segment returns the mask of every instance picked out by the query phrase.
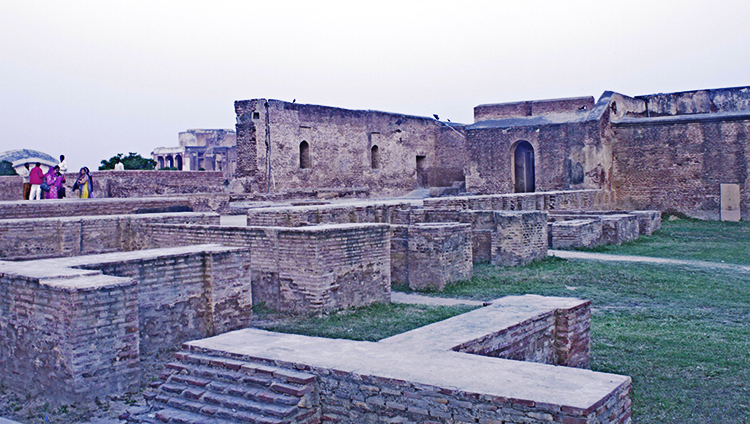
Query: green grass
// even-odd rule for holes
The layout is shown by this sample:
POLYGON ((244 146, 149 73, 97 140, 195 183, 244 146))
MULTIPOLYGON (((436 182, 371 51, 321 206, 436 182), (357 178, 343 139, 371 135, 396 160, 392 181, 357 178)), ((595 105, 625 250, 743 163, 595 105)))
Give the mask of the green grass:
MULTIPOLYGON (((592 300, 591 366, 593 370, 628 375, 633 378, 633 423, 750 423, 750 273, 727 269, 705 269, 664 265, 600 262, 550 258, 524 267, 502 268, 485 265, 476 266, 473 280, 449 286, 443 293, 428 293, 439 296, 489 300, 508 295, 532 294, 575 297, 592 300)), ((625 246, 603 248, 606 252, 747 264, 750 239, 748 224, 680 220, 665 223, 660 234, 625 246)), ((362 340, 375 340, 458 313, 460 310, 402 305, 377 305, 315 318, 307 318, 275 327, 278 331, 362 340)))
POLYGON ((642 237, 635 241, 619 246, 608 245, 586 250, 604 253, 611 253, 680 259, 733 263, 746 265, 750 263, 750 221, 737 222, 703 221, 691 219, 680 219, 673 221, 663 220, 662 229, 651 237, 642 237))
POLYGON ((264 308, 256 308, 254 319, 257 327, 272 331, 330 338, 343 338, 352 340, 375 341, 395 335, 475 309, 469 306, 435 306, 400 304, 375 304, 364 307, 343 310, 320 316, 309 315, 304 316, 280 313, 264 308))

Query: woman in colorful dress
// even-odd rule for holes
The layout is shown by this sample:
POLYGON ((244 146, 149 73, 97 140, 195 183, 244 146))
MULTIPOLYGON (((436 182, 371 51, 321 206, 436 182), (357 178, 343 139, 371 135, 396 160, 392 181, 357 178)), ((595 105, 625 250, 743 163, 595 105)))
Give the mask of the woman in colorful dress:
POLYGON ((74 191, 79 190, 79 198, 89 198, 93 190, 93 185, 89 170, 86 166, 80 169, 78 178, 74 184, 73 189, 74 191))
POLYGON ((44 199, 57 199, 57 191, 58 187, 57 182, 59 178, 55 171, 55 168, 60 169, 56 167, 49 167, 48 171, 44 176, 44 183, 46 183, 48 189, 44 191, 43 195, 44 199))

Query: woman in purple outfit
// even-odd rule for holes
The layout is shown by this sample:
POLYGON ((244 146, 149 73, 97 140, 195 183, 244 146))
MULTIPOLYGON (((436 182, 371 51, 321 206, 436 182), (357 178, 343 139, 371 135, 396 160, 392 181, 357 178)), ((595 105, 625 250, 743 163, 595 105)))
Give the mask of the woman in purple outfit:
POLYGON ((58 199, 58 191, 62 186, 65 181, 64 177, 65 176, 61 175, 59 166, 55 166, 54 168, 50 167, 50 168, 45 176, 45 181, 49 187, 49 191, 45 192, 45 199, 58 199))

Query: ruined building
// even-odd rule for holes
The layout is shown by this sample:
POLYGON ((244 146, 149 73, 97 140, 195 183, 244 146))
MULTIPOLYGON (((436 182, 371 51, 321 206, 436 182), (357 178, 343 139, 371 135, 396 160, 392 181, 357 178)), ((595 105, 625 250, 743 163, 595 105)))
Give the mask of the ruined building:
POLYGON ((601 189, 612 208, 669 210, 705 219, 719 219, 722 208, 736 218, 748 218, 748 131, 750 124, 750 87, 740 87, 631 97, 607 91, 597 101, 590 97, 481 105, 474 108, 475 123, 468 125, 440 122, 435 119, 374 111, 362 111, 261 99, 237 101, 237 174, 248 192, 273 192, 309 188, 334 187, 363 187, 373 196, 402 195, 416 188, 464 185, 468 193, 484 194, 582 189, 601 189))
POLYGON ((234 131, 222 129, 193 129, 179 133, 179 147, 158 147, 151 153, 152 157, 157 163, 157 169, 168 168, 175 168, 179 170, 194 170, 221 171, 226 179, 233 178, 236 170, 236 139, 234 131))

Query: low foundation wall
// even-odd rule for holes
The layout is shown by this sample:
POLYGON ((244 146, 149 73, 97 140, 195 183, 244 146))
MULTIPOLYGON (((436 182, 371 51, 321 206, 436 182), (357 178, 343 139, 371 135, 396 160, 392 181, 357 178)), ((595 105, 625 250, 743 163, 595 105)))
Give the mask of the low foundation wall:
MULTIPOLYGON (((471 243, 471 228, 468 224, 452 223, 426 223, 407 226, 408 235, 406 245, 406 281, 398 281, 391 279, 394 283, 408 284, 412 290, 429 289, 442 291, 447 284, 472 278, 473 270, 471 243)), ((395 275, 402 275, 397 269, 395 275)))
POLYGON ((270 227, 235 227, 161 224, 150 224, 147 233, 151 247, 166 247, 210 242, 230 246, 249 247, 254 253, 252 259, 254 304, 264 303, 279 310, 292 311, 317 311, 367 305, 373 303, 390 301, 390 249, 389 226, 384 224, 356 224, 326 225, 296 228, 270 227))
POLYGON ((72 217, 155 213, 182 212, 214 212, 221 213, 228 208, 229 195, 221 194, 197 194, 180 197, 164 197, 117 199, 74 199, 27 201, 10 201, 0 202, 0 220, 7 219, 20 219, 58 217, 72 217))
MULTIPOLYGON (((594 372, 584 369, 510 360, 467 353, 492 344, 520 345, 527 341, 527 357, 550 359, 560 362, 582 364, 588 361, 588 325, 589 303, 573 299, 522 296, 499 299, 490 306, 374 343, 317 338, 252 330, 243 330, 185 344, 184 350, 168 368, 172 370, 156 393, 145 395, 165 408, 156 414, 166 421, 197 423, 209 417, 220 417, 230 422, 252 419, 256 422, 279 423, 315 423, 322 422, 359 423, 381 422, 384 416, 392 422, 550 423, 630 423, 630 377, 594 372), (546 352, 530 353, 538 348, 546 352)), ((503 349, 491 348, 493 354, 503 349)))
POLYGON ((249 253, 246 249, 230 248, 213 245, 204 245, 173 249, 155 250, 21 262, 0 262, 0 380, 16 392, 67 403, 137 390, 140 383, 140 360, 195 337, 204 337, 249 326, 252 313, 249 253))
POLYGON ((424 210, 431 211, 491 210, 496 211, 535 210, 574 210, 598 208, 606 207, 606 193, 601 190, 571 190, 569 191, 561 191, 484 195, 447 197, 443 198, 432 198, 424 199, 424 210))
POLYGON ((135 250, 147 248, 144 233, 143 225, 149 223, 214 224, 218 224, 220 217, 214 213, 175 213, 166 214, 116 215, 77 217, 0 220, 0 258, 7 260, 24 260, 73 256, 135 250))
POLYGON ((549 241, 549 247, 553 249, 579 248, 583 247, 590 248, 603 244, 602 227, 602 221, 599 219, 574 219, 570 220, 563 220, 548 223, 549 241))

